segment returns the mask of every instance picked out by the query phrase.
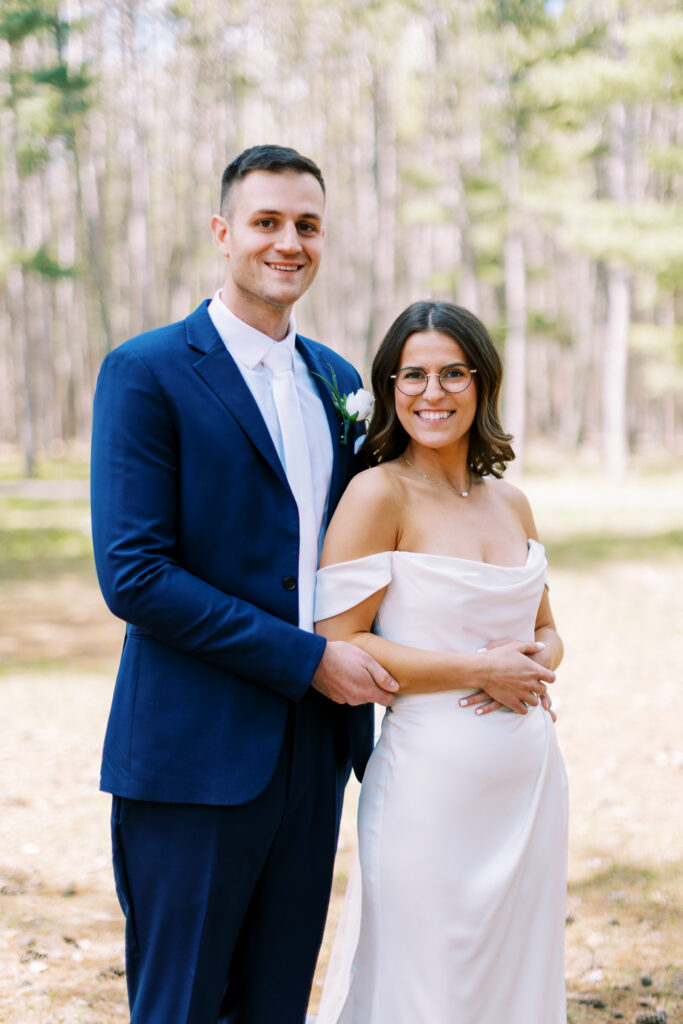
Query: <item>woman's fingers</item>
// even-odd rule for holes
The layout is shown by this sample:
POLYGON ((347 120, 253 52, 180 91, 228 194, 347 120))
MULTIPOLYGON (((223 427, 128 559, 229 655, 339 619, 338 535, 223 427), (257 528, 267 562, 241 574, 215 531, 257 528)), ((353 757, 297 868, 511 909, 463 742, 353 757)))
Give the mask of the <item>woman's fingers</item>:
POLYGON ((483 715, 502 708, 503 706, 499 701, 494 700, 490 700, 476 708, 475 714, 479 715, 483 715))
POLYGON ((552 708, 552 702, 551 698, 549 694, 546 694, 541 697, 541 702, 542 706, 550 715, 554 724, 557 720, 557 716, 555 712, 552 708))
POLYGON ((480 689, 470 695, 459 700, 459 705, 462 707, 466 707, 492 700, 490 696, 486 691, 480 689))

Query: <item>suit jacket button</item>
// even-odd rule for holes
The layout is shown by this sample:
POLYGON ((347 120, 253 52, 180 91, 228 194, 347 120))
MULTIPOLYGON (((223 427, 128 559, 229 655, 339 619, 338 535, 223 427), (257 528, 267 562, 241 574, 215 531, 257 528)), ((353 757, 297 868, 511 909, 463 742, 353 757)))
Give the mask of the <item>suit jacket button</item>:
POLYGON ((282 579, 282 584, 285 590, 289 591, 293 591, 297 589, 297 579, 293 576, 287 576, 282 579))

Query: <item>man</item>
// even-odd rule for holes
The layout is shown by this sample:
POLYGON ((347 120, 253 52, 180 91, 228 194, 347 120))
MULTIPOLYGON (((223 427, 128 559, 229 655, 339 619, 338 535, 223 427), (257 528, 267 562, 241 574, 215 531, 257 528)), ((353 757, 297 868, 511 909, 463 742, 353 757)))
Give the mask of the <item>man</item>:
POLYGON ((108 606, 128 624, 103 753, 101 788, 113 794, 112 825, 115 881, 126 920, 126 960, 132 1024, 302 1024, 329 897, 343 791, 351 758, 359 776, 371 751, 373 702, 390 705, 396 684, 374 660, 350 644, 327 642, 311 633, 314 574, 322 531, 353 471, 353 438, 345 445, 324 378, 333 370, 344 393, 361 383, 352 367, 331 350, 296 334, 291 308, 316 277, 323 245, 324 183, 316 164, 291 149, 262 145, 245 151, 224 171, 220 213, 211 219, 213 238, 226 264, 223 290, 183 321, 132 339, 108 355, 101 368, 95 400, 92 457, 93 536, 98 576, 108 606))

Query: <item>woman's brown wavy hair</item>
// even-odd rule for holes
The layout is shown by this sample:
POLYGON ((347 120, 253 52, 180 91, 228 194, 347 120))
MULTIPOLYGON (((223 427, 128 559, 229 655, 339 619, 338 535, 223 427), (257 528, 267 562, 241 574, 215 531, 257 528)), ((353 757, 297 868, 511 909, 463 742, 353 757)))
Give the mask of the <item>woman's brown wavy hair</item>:
POLYGON ((502 362, 488 332, 479 319, 466 309, 446 302, 419 301, 411 305, 398 316, 381 342, 373 362, 371 378, 375 404, 366 439, 360 450, 360 456, 370 466, 397 458, 404 452, 410 438, 396 416, 394 383, 390 378, 398 369, 404 344, 410 335, 427 331, 437 331, 453 338, 464 351, 469 366, 477 371, 471 386, 477 387, 477 409, 470 432, 468 458, 469 469, 475 475, 500 477, 507 463, 515 458, 511 444, 512 436, 504 432, 498 416, 498 402, 503 376, 502 362))

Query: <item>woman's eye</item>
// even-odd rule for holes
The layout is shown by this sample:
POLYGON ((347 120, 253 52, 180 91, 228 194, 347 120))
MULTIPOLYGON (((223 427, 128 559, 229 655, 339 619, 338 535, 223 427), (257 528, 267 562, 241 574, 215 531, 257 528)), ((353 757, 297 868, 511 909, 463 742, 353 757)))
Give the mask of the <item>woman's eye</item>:
POLYGON ((465 368, 457 366, 442 369, 440 376, 447 379, 459 379, 466 375, 465 368))
POLYGON ((423 372, 418 369, 408 369, 401 371, 401 376, 405 379, 420 379, 424 376, 423 372))

